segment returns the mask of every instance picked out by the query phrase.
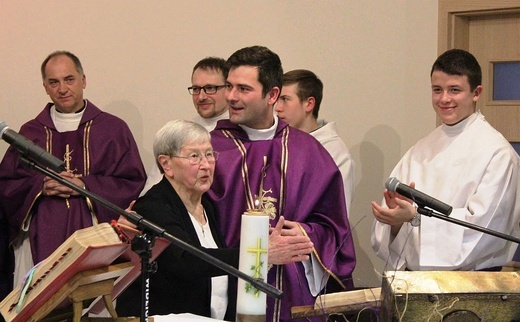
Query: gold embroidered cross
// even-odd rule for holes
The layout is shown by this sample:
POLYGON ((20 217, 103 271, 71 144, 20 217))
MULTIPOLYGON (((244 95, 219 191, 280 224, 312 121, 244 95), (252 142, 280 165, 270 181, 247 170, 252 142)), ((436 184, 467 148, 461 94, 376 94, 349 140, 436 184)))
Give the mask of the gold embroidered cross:
MULTIPOLYGON (((76 168, 71 170, 71 166, 72 154, 74 151, 75 150, 70 150, 70 145, 68 144, 66 144, 66 150, 63 158, 66 166, 66 171, 72 173, 73 173, 78 170, 76 168)), ((68 198, 65 199, 67 207, 70 208, 70 204, 68 198)), ((74 174, 74 177, 82 177, 82 175, 80 174, 74 174)))
MULTIPOLYGON (((64 156, 64 160, 66 167, 66 171, 69 172, 73 173, 74 172, 78 170, 76 169, 71 169, 71 166, 72 154, 74 151, 75 150, 70 150, 70 145, 68 144, 66 144, 66 150, 64 156)), ((75 176, 77 176, 76 174, 75 176)), ((81 176, 80 174, 79 176, 81 176)))

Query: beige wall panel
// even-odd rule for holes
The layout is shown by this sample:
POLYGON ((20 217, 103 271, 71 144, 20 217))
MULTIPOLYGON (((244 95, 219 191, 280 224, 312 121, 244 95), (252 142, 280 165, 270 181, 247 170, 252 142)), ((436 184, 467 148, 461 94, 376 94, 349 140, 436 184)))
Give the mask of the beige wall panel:
MULTIPOLYGON (((227 57, 241 47, 257 44, 265 45, 280 55, 285 70, 304 68, 312 70, 320 76, 325 86, 320 118, 336 121, 339 132, 356 161, 356 189, 350 216, 356 246, 358 262, 355 274, 357 286, 380 286, 384 262, 375 256, 369 243, 373 218, 369 201, 381 201, 385 182, 395 164, 411 145, 435 128, 435 115, 431 106, 429 72, 437 53, 438 4, 436 0, 388 1, 329 0, 317 1, 304 0, 222 1, 198 0, 191 1, 177 0, 91 0, 10 1, 0 0, 0 119, 17 131, 24 122, 36 116, 48 100, 43 89, 39 71, 40 65, 47 54, 58 49, 71 50, 82 60, 87 78, 86 96, 101 108, 122 118, 128 123, 138 143, 147 170, 152 166, 152 143, 155 132, 168 120, 177 118, 190 119, 196 115, 188 91, 192 66, 201 58, 210 55, 227 57)), ((0 155, 4 154, 8 144, 0 141, 0 155)))

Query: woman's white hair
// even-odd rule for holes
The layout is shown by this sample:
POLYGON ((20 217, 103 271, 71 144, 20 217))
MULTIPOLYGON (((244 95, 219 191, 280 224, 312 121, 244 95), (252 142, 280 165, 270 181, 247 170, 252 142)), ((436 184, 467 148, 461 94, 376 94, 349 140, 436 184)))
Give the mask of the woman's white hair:
POLYGON ((159 163, 158 158, 159 155, 167 155, 169 156, 178 155, 182 146, 189 142, 201 142, 210 141, 210 133, 202 126, 194 122, 185 120, 175 120, 167 123, 156 133, 153 146, 154 158, 161 173, 164 173, 162 167, 159 163))

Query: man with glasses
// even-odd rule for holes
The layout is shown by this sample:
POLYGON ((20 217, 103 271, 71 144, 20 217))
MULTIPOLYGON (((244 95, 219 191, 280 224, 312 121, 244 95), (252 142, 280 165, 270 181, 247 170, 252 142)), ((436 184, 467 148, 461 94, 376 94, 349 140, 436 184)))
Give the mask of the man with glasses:
POLYGON ((226 62, 223 58, 213 57, 208 57, 201 60, 194 66, 192 74, 192 85, 187 89, 192 96, 193 103, 199 115, 192 120, 202 125, 209 131, 213 130, 218 120, 224 119, 228 119, 228 104, 226 101, 224 88, 228 72, 226 62))
MULTIPOLYGON (((224 119, 228 119, 228 104, 225 97, 225 82, 228 72, 226 62, 223 58, 215 57, 206 57, 198 62, 193 68, 192 75, 192 86, 188 87, 188 91, 192 96, 193 103, 198 115, 192 120, 203 126, 209 131, 213 130, 218 120, 224 119)), ((155 162, 150 171, 145 186, 140 195, 143 196, 150 188, 161 180, 162 176, 155 162)))

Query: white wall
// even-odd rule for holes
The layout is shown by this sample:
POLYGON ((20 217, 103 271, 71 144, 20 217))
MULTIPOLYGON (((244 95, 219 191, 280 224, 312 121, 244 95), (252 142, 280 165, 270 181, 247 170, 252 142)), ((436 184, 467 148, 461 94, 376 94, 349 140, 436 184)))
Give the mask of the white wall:
MULTIPOLYGON (((380 201, 385 180, 400 157, 414 142, 435 127, 435 116, 430 103, 429 72, 437 52, 437 0, 325 0, 317 1, 303 0, 221 1, 143 0, 81 1, 77 0, 15 1, 0 0, 0 119, 17 131, 24 122, 36 116, 48 100, 43 88, 39 70, 41 62, 52 51, 62 49, 75 53, 81 60, 87 76, 86 97, 101 108, 126 120, 134 134, 147 170, 152 165, 152 135, 168 120, 178 118, 190 119, 196 115, 188 91, 192 66, 201 58, 211 55, 227 57, 239 48, 257 44, 266 46, 280 55, 285 71, 297 68, 310 69, 320 76, 325 86, 321 117, 336 122, 341 136, 352 153, 356 163, 356 191, 350 216, 355 238, 358 262, 355 274, 357 286, 379 286, 383 261, 376 258, 370 246, 371 200, 380 201)), ((4 154, 8 145, 0 142, 0 155, 4 154)))

